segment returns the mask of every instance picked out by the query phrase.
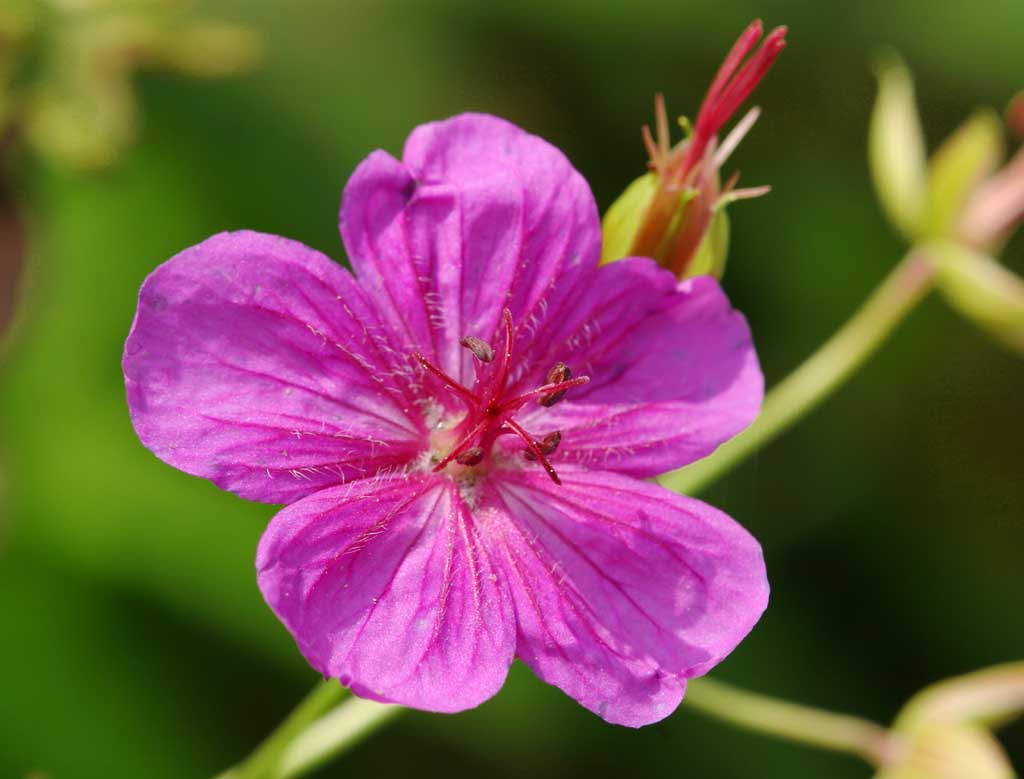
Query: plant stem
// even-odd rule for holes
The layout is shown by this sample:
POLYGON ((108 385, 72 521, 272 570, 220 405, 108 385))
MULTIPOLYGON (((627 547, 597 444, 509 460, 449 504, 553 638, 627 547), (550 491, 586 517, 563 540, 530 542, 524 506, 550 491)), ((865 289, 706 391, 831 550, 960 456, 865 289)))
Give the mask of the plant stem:
POLYGON ((321 766, 337 755, 357 744, 393 718, 408 710, 401 706, 378 703, 353 697, 311 725, 295 739, 284 753, 277 772, 272 779, 296 779, 321 766))
POLYGON ((876 767, 890 763, 902 750, 902 744, 887 729, 870 721, 851 716, 838 714, 749 692, 706 677, 689 680, 683 703, 717 719, 748 730, 834 751, 857 755, 876 767))
POLYGON ((934 272, 931 263, 918 251, 911 251, 890 273, 849 321, 799 367, 767 393, 759 418, 746 430, 718 448, 712 455, 687 467, 662 475, 658 480, 662 486, 683 494, 694 494, 777 436, 823 401, 861 366, 887 338, 932 287, 934 272))
POLYGON ((318 683, 288 716, 260 745, 254 752, 239 765, 219 775, 216 779, 276 779, 280 776, 282 762, 286 753, 319 718, 338 704, 349 691, 331 678, 318 683))

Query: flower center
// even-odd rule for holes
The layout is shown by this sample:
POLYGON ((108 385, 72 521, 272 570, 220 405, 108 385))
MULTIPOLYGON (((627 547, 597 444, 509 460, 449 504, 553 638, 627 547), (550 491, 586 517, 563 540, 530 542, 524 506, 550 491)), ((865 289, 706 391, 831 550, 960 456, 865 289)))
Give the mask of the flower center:
POLYGON ((419 363, 465 403, 468 411, 452 431, 448 440, 453 443, 447 451, 437 456, 433 471, 438 473, 453 464, 473 469, 489 460, 494 443, 499 436, 509 434, 517 435, 526 444, 522 454, 527 460, 539 462, 554 482, 560 484, 560 479, 547 458, 555 451, 561 439, 561 432, 556 430, 538 440, 512 418, 528 402, 535 400, 543 407, 550 407, 560 401, 571 388, 589 382, 588 376, 573 377, 566 363, 558 362, 549 370, 544 384, 530 391, 511 397, 506 396, 512 361, 513 325, 511 313, 506 309, 501 313, 504 332, 503 348, 497 352, 488 342, 473 336, 466 336, 459 342, 475 356, 476 378, 473 389, 469 389, 445 373, 417 352, 412 355, 419 363))

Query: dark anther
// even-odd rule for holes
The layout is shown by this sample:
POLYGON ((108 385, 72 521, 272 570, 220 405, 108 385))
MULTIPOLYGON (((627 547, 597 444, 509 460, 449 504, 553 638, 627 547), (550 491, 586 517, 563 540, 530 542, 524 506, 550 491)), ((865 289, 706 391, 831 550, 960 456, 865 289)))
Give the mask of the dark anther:
MULTIPOLYGON (((562 433, 559 431, 554 431, 546 436, 543 440, 536 443, 543 455, 547 456, 553 453, 557 448, 560 442, 562 433)), ((528 460, 535 461, 537 458, 533 451, 528 449, 524 451, 524 455, 528 460)))
POLYGON ((481 447, 477 446, 468 449, 457 456, 455 459, 458 464, 466 466, 474 466, 478 464, 483 460, 484 452, 481 447))
MULTIPOLYGON (((551 369, 547 375, 545 382, 547 384, 555 384, 567 381, 572 377, 571 371, 564 362, 558 361, 551 369)), ((567 388, 550 393, 540 398, 539 402, 542 406, 549 407, 553 406, 563 398, 567 392, 567 388)))
POLYGON ((471 351, 476 358, 485 363, 491 363, 494 357, 494 350, 488 343, 474 336, 466 336, 460 340, 460 344, 471 351))

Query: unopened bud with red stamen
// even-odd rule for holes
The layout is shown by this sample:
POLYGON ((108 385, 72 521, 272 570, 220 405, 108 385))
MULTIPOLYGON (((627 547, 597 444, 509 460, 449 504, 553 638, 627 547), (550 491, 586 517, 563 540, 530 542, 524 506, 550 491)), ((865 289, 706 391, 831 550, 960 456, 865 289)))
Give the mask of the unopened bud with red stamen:
MULTIPOLYGON (((546 384, 557 384, 569 381, 572 377, 571 371, 564 362, 557 362, 548 373, 546 377, 546 384)), ((553 406, 563 398, 569 389, 565 388, 550 393, 541 397, 539 402, 542 406, 549 407, 553 406)))
POLYGON ((493 361, 494 357, 494 350, 488 343, 479 338, 471 336, 466 336, 459 341, 461 345, 471 351, 476 358, 485 363, 489 363, 493 361))
MULTIPOLYGON (((720 143, 717 134, 756 88, 785 46, 786 27, 779 27, 768 34, 760 48, 756 47, 763 34, 761 23, 757 20, 746 29, 727 56, 706 95, 689 136, 673 147, 669 137, 669 124, 662 96, 656 97, 656 138, 646 126, 643 136, 649 154, 651 171, 633 182, 606 212, 603 223, 604 243, 601 262, 611 262, 627 256, 649 256, 681 278, 708 273, 720 278, 724 271, 728 242, 728 222, 723 208, 730 202, 766 194, 768 188, 736 189, 736 175, 723 187, 721 183, 721 167, 758 118, 758 109, 751 109, 720 143)), ((682 119, 684 131, 690 126, 682 119)))
MULTIPOLYGON (((547 456, 553 453, 557 448, 561 440, 562 435, 561 431, 554 431, 546 436, 542 441, 536 442, 537 446, 543 455, 547 456)), ((523 452, 526 459, 533 461, 537 459, 536 455, 529 448, 523 452)))

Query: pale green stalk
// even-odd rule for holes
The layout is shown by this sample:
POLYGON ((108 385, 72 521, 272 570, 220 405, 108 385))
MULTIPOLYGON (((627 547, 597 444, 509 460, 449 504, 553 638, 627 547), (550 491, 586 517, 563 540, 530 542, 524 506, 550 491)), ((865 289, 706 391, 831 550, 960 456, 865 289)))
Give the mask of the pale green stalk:
POLYGON ((898 738, 883 726, 854 716, 843 715, 750 692, 703 676, 689 681, 683 703, 719 720, 748 730, 834 751, 857 755, 876 767, 890 763, 903 748, 898 738))
POLYGON ((932 287, 934 272, 932 266, 923 255, 915 251, 907 255, 890 273, 851 319, 808 359, 767 393, 759 418, 746 430, 721 446, 710 456, 689 466, 659 477, 658 481, 664 487, 683 494, 693 495, 781 433, 823 401, 861 366, 887 338, 932 287))
POLYGON ((389 721, 407 710, 401 706, 378 703, 353 697, 340 705, 307 728, 284 752, 278 772, 272 775, 272 779, 296 779, 303 776, 359 743, 389 721))
POLYGON ((318 719, 337 705, 349 692, 335 680, 329 679, 318 683, 279 726, 275 729, 245 761, 223 773, 216 779, 275 779, 280 776, 280 768, 283 756, 286 752, 318 719))

